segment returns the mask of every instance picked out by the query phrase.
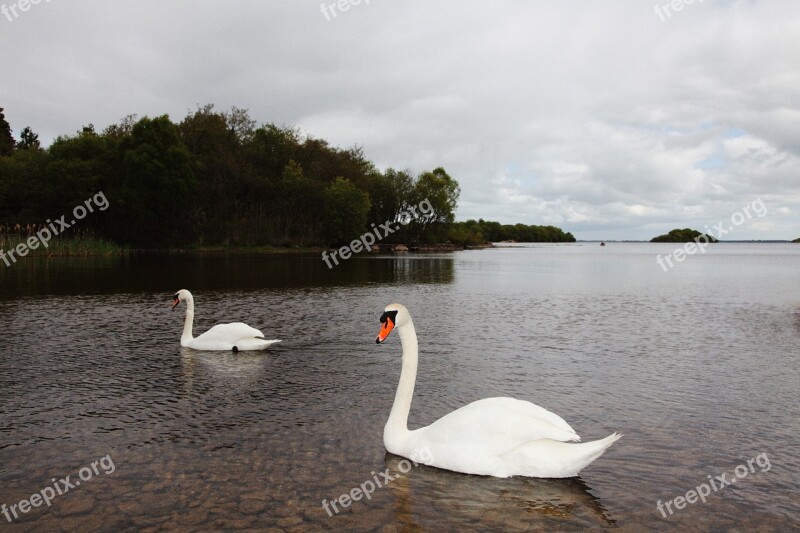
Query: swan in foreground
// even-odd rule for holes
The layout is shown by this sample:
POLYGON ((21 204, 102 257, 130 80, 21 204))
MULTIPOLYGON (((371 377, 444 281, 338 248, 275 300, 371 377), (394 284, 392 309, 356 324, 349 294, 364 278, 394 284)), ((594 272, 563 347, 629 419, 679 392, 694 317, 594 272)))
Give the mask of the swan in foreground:
POLYGON ((192 332, 194 313, 194 300, 192 294, 187 290, 183 289, 174 294, 172 305, 173 310, 182 302, 186 302, 187 307, 183 332, 181 338, 181 346, 204 351, 231 351, 235 352, 242 351, 263 350, 274 344, 282 341, 278 340, 266 340, 262 332, 241 322, 217 325, 194 339, 192 332))
POLYGON ((522 476, 548 478, 572 477, 596 459, 622 435, 615 433, 601 440, 583 443, 573 443, 581 439, 561 417, 532 403, 511 398, 489 398, 473 402, 446 415, 428 426, 410 431, 407 424, 417 373, 418 347, 415 329, 409 312, 402 304, 392 304, 386 307, 380 320, 382 324, 376 343, 383 343, 393 329, 397 329, 403 350, 401 375, 393 406, 384 431, 384 443, 387 451, 427 465, 463 473, 499 477, 522 476))

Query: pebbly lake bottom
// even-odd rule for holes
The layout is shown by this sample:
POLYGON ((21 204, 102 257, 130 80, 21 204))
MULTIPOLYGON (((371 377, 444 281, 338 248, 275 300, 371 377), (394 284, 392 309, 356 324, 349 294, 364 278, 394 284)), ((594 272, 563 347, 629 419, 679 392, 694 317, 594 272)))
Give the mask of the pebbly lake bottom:
POLYGON ((446 254, 358 258, 329 273, 317 256, 151 257, 109 261, 67 260, 27 264, 0 274, 0 331, 4 340, 0 364, 0 504, 13 505, 69 475, 81 484, 9 522, 0 514, 3 531, 174 531, 244 530, 307 531, 573 531, 589 529, 712 531, 737 530, 785 531, 800 526, 798 415, 800 308, 796 249, 790 245, 725 245, 665 273, 655 264, 656 245, 610 245, 602 249, 591 246, 543 246, 446 254), (413 315, 420 342, 420 365, 409 427, 420 427, 471 401, 490 396, 510 396, 535 402, 563 416, 587 442, 619 430, 625 436, 576 478, 552 480, 469 476, 406 463, 383 450, 382 433, 399 377, 401 349, 397 337, 378 347, 374 342, 382 307, 395 300, 406 304, 413 315), (284 342, 262 353, 191 352, 178 345, 184 313, 168 311, 171 294, 179 288, 190 288, 196 296, 196 334, 219 322, 241 320, 284 342), (673 501, 721 474, 733 479, 737 468, 762 454, 769 460, 706 498, 678 509, 673 501), (384 485, 330 514, 323 506, 377 478, 384 485), (104 456, 113 460, 113 472, 101 469, 84 482, 78 472, 104 456), (658 502, 672 501, 673 514, 659 513, 658 502))

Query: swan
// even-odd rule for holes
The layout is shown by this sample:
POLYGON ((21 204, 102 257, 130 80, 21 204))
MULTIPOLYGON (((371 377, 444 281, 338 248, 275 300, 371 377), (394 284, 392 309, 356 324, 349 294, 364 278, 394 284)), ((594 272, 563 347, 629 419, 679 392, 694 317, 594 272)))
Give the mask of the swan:
POLYGON ((448 414, 426 427, 409 431, 407 424, 416 378, 418 358, 417 336, 409 311, 402 304, 389 304, 380 318, 382 326, 375 343, 382 344, 393 329, 397 329, 402 347, 402 370, 392 409, 384 429, 384 444, 387 451, 423 464, 462 473, 500 477, 522 476, 546 478, 574 477, 623 435, 615 433, 603 439, 584 443, 574 443, 581 439, 560 416, 530 402, 504 397, 491 398, 475 401, 448 414))
POLYGON ((281 341, 277 340, 265 340, 262 332, 241 322, 217 325, 194 339, 192 332, 194 313, 194 300, 190 291, 183 289, 174 294, 172 305, 173 310, 182 302, 186 302, 187 307, 183 332, 181 339, 181 346, 204 351, 243 351, 262 350, 281 341))

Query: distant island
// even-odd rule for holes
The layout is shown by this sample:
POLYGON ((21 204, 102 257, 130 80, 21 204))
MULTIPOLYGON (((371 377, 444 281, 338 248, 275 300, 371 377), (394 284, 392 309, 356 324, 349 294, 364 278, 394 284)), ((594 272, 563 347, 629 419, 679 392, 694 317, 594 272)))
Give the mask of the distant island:
POLYGON ((790 242, 795 243, 800 243, 800 238, 796 238, 798 239, 794 239, 793 241, 790 242))
POLYGON ((718 240, 714 237, 689 228, 682 229, 673 229, 668 233, 652 238, 650 242, 662 242, 683 243, 695 241, 699 238, 701 240, 705 240, 708 242, 718 242, 718 240))
POLYGON ((487 221, 483 219, 475 220, 471 219, 464 222, 457 222, 453 223, 448 237, 451 242, 466 246, 472 246, 495 242, 511 241, 521 243, 525 242, 530 243, 538 242, 569 243, 576 242, 575 237, 569 232, 564 232, 561 228, 550 226, 515 224, 504 224, 494 221, 487 221))

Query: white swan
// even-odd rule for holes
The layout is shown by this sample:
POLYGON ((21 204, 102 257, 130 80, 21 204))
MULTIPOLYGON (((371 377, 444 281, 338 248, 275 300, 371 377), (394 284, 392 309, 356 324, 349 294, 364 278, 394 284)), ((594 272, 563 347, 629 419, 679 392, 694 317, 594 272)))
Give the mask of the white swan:
POLYGON ((401 375, 393 406, 384 431, 384 443, 387 451, 423 464, 463 473, 501 477, 520 476, 551 478, 572 477, 596 459, 622 435, 615 433, 601 440, 584 443, 568 443, 581 440, 571 427, 559 416, 530 402, 507 398, 490 398, 476 401, 446 415, 428 426, 411 431, 406 427, 415 384, 418 358, 418 347, 415 329, 408 310, 401 304, 392 304, 386 307, 381 319, 382 327, 375 343, 383 343, 393 329, 397 328, 403 350, 401 375))
POLYGON ((215 325, 209 330, 194 339, 192 332, 194 313, 194 300, 192 294, 187 290, 183 289, 174 294, 172 305, 173 311, 182 302, 186 301, 187 307, 183 332, 181 339, 181 346, 204 351, 243 351, 262 350, 281 341, 277 340, 265 340, 262 332, 241 322, 215 325))

